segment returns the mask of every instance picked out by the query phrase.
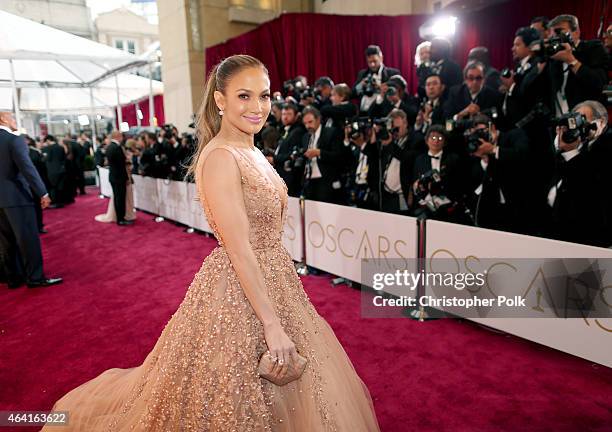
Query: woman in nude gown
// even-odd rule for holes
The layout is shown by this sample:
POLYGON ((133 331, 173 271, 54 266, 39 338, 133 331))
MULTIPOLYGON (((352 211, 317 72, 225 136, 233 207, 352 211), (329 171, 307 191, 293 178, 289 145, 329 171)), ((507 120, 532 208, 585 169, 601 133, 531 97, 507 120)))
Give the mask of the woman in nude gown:
POLYGON ((379 431, 370 395, 329 325, 316 311, 305 293, 290 256, 280 241, 287 210, 287 191, 284 183, 254 144, 254 136, 262 127, 270 111, 270 94, 268 72, 260 61, 250 56, 240 55, 227 58, 213 69, 206 85, 206 93, 199 115, 199 147, 191 167, 205 214, 219 244, 206 259, 194 278, 181 305, 168 322, 156 344, 141 366, 129 369, 111 369, 71 391, 54 404, 53 411, 69 411, 69 427, 45 426, 45 431, 268 431, 379 431), (297 351, 309 361, 300 378, 280 387, 260 377, 257 371, 260 356, 268 350, 277 359, 276 374, 282 377, 297 351))

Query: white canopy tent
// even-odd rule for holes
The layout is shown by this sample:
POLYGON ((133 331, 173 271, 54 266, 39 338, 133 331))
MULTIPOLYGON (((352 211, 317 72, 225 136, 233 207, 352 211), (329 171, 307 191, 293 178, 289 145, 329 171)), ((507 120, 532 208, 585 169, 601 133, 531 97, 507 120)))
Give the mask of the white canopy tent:
MULTIPOLYGON (((124 101, 130 101, 142 96, 143 83, 142 78, 120 73, 137 67, 149 64, 153 59, 133 55, 125 52, 0 10, 0 94, 3 106, 7 105, 5 88, 9 88, 12 93, 12 106, 15 110, 18 125, 20 129, 20 110, 34 107, 41 108, 43 102, 48 120, 51 109, 66 109, 66 105, 74 105, 74 108, 82 108, 85 93, 90 101, 87 105, 93 117, 96 107, 119 105, 124 101), (111 104, 110 89, 114 83, 115 98, 111 104), (128 87, 139 88, 140 94, 136 96, 134 92, 128 87), (122 83, 127 85, 128 90, 120 90, 122 83)), ((154 89, 161 92, 161 84, 145 78, 149 85, 149 96, 152 100, 154 89)), ((118 109, 118 122, 121 123, 121 110, 118 109)))

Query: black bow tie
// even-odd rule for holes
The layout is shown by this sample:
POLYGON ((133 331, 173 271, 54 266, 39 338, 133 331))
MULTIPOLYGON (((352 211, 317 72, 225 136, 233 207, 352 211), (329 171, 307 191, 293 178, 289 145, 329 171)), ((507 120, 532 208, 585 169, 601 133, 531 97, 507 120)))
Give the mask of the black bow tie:
POLYGON ((432 159, 436 159, 439 160, 440 158, 440 156, 427 155, 432 159))

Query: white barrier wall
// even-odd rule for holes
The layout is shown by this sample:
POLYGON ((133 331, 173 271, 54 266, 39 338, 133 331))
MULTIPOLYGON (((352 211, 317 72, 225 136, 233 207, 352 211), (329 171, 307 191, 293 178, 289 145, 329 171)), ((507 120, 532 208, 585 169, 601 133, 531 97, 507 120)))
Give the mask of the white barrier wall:
POLYGON ((110 169, 106 168, 99 167, 100 189, 100 193, 105 196, 107 197, 111 197, 112 195, 112 188, 109 181, 109 170, 110 169))
POLYGON ((286 222, 284 228, 282 242, 294 261, 302 261, 303 257, 302 256, 303 253, 302 248, 303 243, 302 230, 302 220, 300 212, 300 198, 290 197, 288 199, 288 204, 286 222))
POLYGON ((383 259, 416 258, 416 218, 408 217, 314 201, 305 201, 306 245, 306 264, 362 284, 361 260, 371 258, 383 259))
MULTIPOLYGON (((434 221, 427 221, 427 234, 426 243, 428 271, 431 257, 456 259, 461 271, 482 271, 478 267, 478 259, 487 258, 513 258, 612 258, 612 250, 479 228, 457 225, 434 221)), ((612 319, 608 318, 516 318, 467 318, 474 321, 607 366, 612 368, 612 319)), ((516 271, 508 267, 509 279, 513 285, 512 294, 517 294, 517 287, 525 294, 527 304, 535 308, 538 303, 538 292, 545 283, 546 272, 534 272, 526 260, 522 260, 525 268, 521 269, 521 261, 512 261, 512 265, 516 267, 516 271)), ((603 286, 612 285, 612 274, 603 274, 603 286)), ((495 295, 504 295, 503 287, 495 286, 495 295)), ((541 310, 542 316, 550 316, 547 311, 541 310)), ((540 313, 540 307, 533 313, 540 313)), ((430 290, 427 295, 435 295, 430 290)))

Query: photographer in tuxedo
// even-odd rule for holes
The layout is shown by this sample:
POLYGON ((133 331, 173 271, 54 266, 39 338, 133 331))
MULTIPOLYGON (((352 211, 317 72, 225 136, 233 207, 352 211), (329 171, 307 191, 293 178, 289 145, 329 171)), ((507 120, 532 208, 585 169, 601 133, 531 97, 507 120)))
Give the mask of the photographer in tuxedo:
POLYGON ((415 216, 425 215, 429 218, 453 222, 462 222, 461 215, 455 214, 459 207, 458 202, 462 200, 464 192, 462 185, 464 180, 461 169, 459 155, 444 149, 448 138, 444 126, 440 125, 433 125, 427 131, 425 138, 428 151, 417 156, 414 163, 412 183, 413 185, 415 216))
POLYGON ((405 112, 395 108, 389 115, 391 122, 391 130, 388 138, 380 137, 381 133, 378 133, 383 149, 381 156, 383 164, 382 177, 382 192, 381 196, 382 210, 386 212, 407 215, 409 211, 409 195, 415 160, 418 155, 425 152, 426 148, 421 135, 414 132, 410 126, 405 112))
POLYGON ((474 216, 476 226, 515 232, 523 232, 525 225, 529 223, 530 216, 526 206, 526 189, 533 186, 529 183, 529 179, 519 174, 529 157, 529 145, 527 136, 522 129, 514 129, 504 132, 499 131, 488 116, 480 114, 472 118, 473 126, 466 136, 466 144, 468 151, 472 156, 469 165, 469 177, 467 186, 470 210, 474 216))
POLYGON ((109 168, 109 182, 111 183, 113 194, 113 202, 116 213, 116 221, 117 225, 122 226, 132 225, 133 221, 129 221, 125 219, 126 209, 126 191, 128 180, 129 182, 126 166, 126 157, 121 142, 123 137, 121 132, 115 130, 111 134, 111 141, 106 150, 106 156, 109 168))
POLYGON ((572 111, 575 115, 569 114, 557 120, 555 144, 557 151, 557 160, 547 199, 552 222, 550 236, 556 239, 602 247, 612 247, 612 204, 609 198, 609 188, 612 181, 609 166, 612 156, 612 134, 608 125, 608 115, 604 106, 596 101, 585 101, 577 105, 572 111), (575 121, 568 121, 568 117, 572 117, 575 121))
POLYGON ((383 55, 379 46, 375 45, 369 45, 365 51, 365 55, 368 67, 359 71, 357 77, 356 82, 353 88, 353 96, 359 99, 359 109, 360 115, 366 115, 378 96, 381 92, 381 84, 388 81, 391 76, 396 75, 401 75, 400 70, 384 66, 383 61, 383 55))
POLYGON ((553 18, 549 24, 549 39, 539 43, 538 57, 540 76, 535 88, 543 88, 547 93, 547 103, 551 111, 557 117, 569 112, 576 104, 588 100, 603 101, 602 91, 607 81, 607 75, 608 55, 601 41, 597 40, 581 41, 580 36, 579 20, 573 15, 564 14, 553 18))
POLYGON ((425 83, 425 89, 426 97, 422 102, 419 108, 415 123, 415 130, 425 135, 431 126, 444 124, 445 121, 443 108, 444 102, 444 96, 445 87, 439 75, 433 74, 426 78, 425 83))
POLYGON ((484 110, 492 108, 500 109, 502 102, 502 96, 500 92, 484 86, 484 72, 485 68, 483 64, 479 62, 469 62, 463 70, 464 83, 460 85, 455 86, 450 89, 448 99, 444 105, 444 118, 456 120, 466 118, 474 115, 484 110))
POLYGON ((302 139, 306 132, 305 128, 299 119, 297 106, 293 104, 285 104, 282 109, 281 118, 283 128, 273 156, 273 165, 280 176, 285 182, 288 188, 288 196, 299 197, 302 191, 302 183, 304 168, 303 159, 297 158, 302 145, 302 139))
POLYGON ((342 139, 335 128, 322 128, 320 111, 313 107, 306 107, 302 113, 302 121, 308 132, 303 136, 302 141, 303 157, 307 159, 305 165, 304 195, 306 199, 339 204, 343 199, 343 194, 341 178, 341 170, 343 150, 343 144, 342 139))
POLYGON ((27 144, 23 138, 13 133, 17 128, 16 122, 11 112, 0 112, 0 268, 4 269, 8 288, 17 288, 26 283, 29 288, 44 287, 61 283, 62 278, 47 278, 43 271, 43 260, 36 216, 34 206, 48 207, 51 202, 44 184, 29 157, 27 144))
POLYGON ((315 85, 314 98, 312 105, 316 107, 320 112, 324 106, 325 107, 331 105, 332 103, 331 99, 330 99, 332 91, 334 87, 334 82, 330 77, 324 76, 319 78, 315 81, 315 85))

